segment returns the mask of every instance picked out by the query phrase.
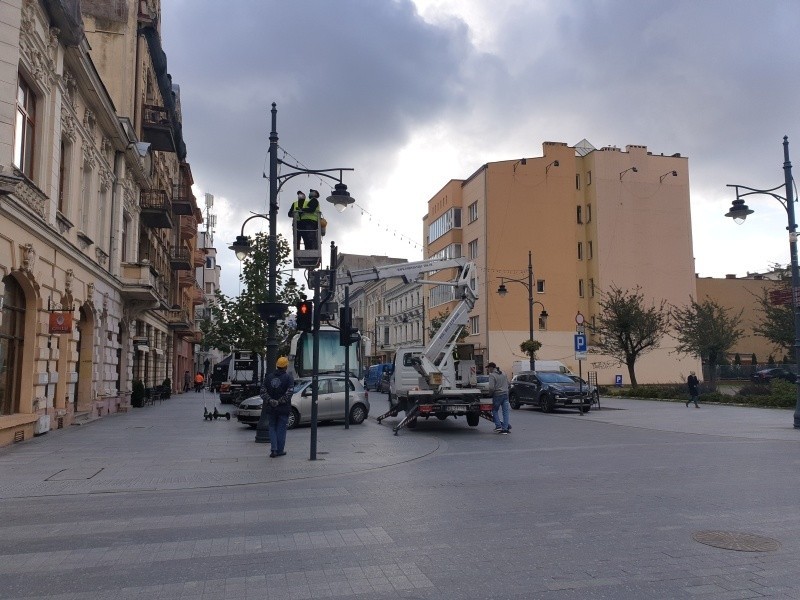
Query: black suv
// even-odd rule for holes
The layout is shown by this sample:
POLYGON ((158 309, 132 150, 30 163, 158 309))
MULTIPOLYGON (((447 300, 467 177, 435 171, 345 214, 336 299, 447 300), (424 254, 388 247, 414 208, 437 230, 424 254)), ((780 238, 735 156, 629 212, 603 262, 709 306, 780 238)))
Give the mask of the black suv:
POLYGON ((550 412, 557 407, 577 408, 582 412, 591 410, 592 400, 591 393, 586 385, 581 386, 566 375, 553 372, 544 372, 524 371, 517 374, 510 383, 509 392, 509 401, 512 408, 517 409, 524 405, 533 405, 541 408, 543 412, 550 412))

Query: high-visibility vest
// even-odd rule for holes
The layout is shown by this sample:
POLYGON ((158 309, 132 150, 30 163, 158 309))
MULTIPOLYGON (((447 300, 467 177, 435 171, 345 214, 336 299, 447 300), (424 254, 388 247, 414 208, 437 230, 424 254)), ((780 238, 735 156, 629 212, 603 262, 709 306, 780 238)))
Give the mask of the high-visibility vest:
POLYGON ((302 210, 305 205, 310 200, 296 200, 293 205, 293 210, 295 214, 295 218, 299 220, 318 221, 320 213, 319 206, 315 212, 302 212, 302 210))

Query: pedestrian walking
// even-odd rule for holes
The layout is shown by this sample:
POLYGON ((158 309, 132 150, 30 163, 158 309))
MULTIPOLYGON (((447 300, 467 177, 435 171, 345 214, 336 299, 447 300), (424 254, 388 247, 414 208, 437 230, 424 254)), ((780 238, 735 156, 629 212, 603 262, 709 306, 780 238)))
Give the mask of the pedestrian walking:
POLYGON ((202 389, 204 382, 204 377, 202 373, 198 371, 194 379, 195 387, 195 391, 199 393, 202 389))
POLYGON ((698 400, 699 394, 699 381, 696 375, 695 371, 691 371, 687 379, 687 385, 690 398, 686 403, 687 408, 692 401, 696 407, 694 408, 699 408, 698 400))
POLYGON ((286 455, 285 444, 288 420, 291 409, 291 399, 294 389, 294 378, 287 372, 288 364, 288 357, 282 356, 277 359, 275 371, 266 378, 260 394, 268 417, 268 428, 271 447, 270 458, 286 455))
POLYGON ((187 393, 190 389, 190 384, 191 380, 189 371, 187 369, 184 374, 184 382, 183 391, 187 393))
POLYGON ((489 380, 488 385, 488 389, 492 392, 493 404, 492 412, 496 433, 507 435, 510 429, 509 417, 510 409, 508 394, 509 389, 507 377, 497 367, 494 362, 489 362, 487 366, 489 380), (502 420, 499 418, 502 411, 502 420))

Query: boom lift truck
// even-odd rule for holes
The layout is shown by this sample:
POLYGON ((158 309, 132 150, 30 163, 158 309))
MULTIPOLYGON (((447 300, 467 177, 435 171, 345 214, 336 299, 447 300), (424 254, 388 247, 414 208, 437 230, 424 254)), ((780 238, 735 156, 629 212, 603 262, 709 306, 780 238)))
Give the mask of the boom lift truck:
POLYGON ((459 303, 426 346, 403 346, 397 349, 390 384, 390 410, 376 419, 380 423, 385 417, 396 416, 403 410, 406 416, 393 428, 395 436, 402 427, 414 428, 419 417, 445 419, 450 416, 465 416, 469 426, 478 426, 481 416, 491 418, 491 399, 483 398, 476 384, 475 364, 473 360, 460 360, 456 371, 453 355, 459 335, 468 321, 468 314, 477 300, 477 278, 475 264, 458 257, 457 259, 436 259, 344 272, 338 276, 338 285, 400 277, 405 284, 416 283, 454 286, 459 303), (453 283, 422 279, 424 273, 453 267, 459 268, 459 275, 453 283))

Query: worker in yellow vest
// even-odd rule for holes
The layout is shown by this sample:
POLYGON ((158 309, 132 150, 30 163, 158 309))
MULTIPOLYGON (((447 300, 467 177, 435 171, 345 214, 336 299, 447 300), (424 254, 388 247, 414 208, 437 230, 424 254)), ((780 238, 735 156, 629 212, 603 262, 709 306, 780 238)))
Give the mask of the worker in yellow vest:
POLYGON ((296 221, 298 235, 295 241, 295 247, 299 250, 300 244, 302 238, 305 250, 317 249, 317 233, 321 213, 318 199, 320 194, 315 190, 310 190, 308 199, 302 191, 297 191, 297 199, 292 205, 287 215, 296 221))

